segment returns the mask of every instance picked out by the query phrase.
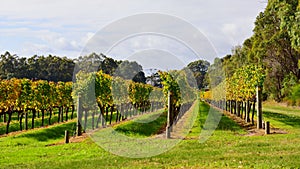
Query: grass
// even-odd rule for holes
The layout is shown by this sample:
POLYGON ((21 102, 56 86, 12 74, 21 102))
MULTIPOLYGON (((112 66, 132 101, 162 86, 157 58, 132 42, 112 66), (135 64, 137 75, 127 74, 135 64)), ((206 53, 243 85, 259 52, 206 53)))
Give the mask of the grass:
POLYGON ((265 102, 263 105, 263 116, 265 121, 270 121, 271 125, 275 126, 279 128, 283 128, 293 133, 298 133, 300 126, 300 109, 296 108, 279 105, 274 102, 265 102))
POLYGON ((155 134, 165 125, 167 121, 167 117, 166 113, 163 113, 163 110, 161 110, 154 113, 147 114, 141 117, 131 121, 129 121, 120 125, 116 125, 114 128, 115 130, 128 136, 135 137, 148 137, 155 134), (146 122, 150 120, 147 119, 156 119, 147 123, 139 123, 139 121, 144 122, 142 121, 146 122))
POLYGON ((300 108, 298 107, 290 107, 289 105, 289 107, 281 105, 275 102, 267 101, 269 102, 264 102, 263 106, 263 110, 265 111, 278 113, 287 115, 296 116, 300 116, 300 108))
MULTIPOLYGON (((201 131, 207 116, 209 106, 204 103, 200 103, 200 111, 196 121, 190 133, 187 138, 168 151, 156 156, 145 158, 130 158, 122 157, 109 153, 93 142, 91 138, 87 138, 84 142, 51 146, 46 146, 63 139, 64 130, 72 128, 75 122, 60 124, 47 128, 34 130, 13 136, 0 138, 0 168, 49 168, 53 169, 58 168, 299 168, 300 164, 300 129, 298 117, 294 120, 291 114, 276 113, 283 115, 281 116, 269 113, 265 113, 265 118, 272 120, 272 124, 278 124, 282 128, 291 131, 287 134, 276 134, 264 136, 243 136, 244 130, 239 127, 230 119, 225 116, 221 116, 221 121, 211 137, 205 143, 199 143, 197 138, 201 131)), ((130 133, 128 126, 132 126, 133 122, 128 122, 116 127, 126 129, 125 133, 129 132, 130 137, 145 137, 145 129, 150 127, 146 125, 140 125, 141 129, 135 130, 141 133, 136 135, 130 133)))

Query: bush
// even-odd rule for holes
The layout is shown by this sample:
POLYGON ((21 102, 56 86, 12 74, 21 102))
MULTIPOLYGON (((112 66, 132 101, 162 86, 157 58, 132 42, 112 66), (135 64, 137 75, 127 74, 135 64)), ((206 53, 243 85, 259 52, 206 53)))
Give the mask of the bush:
POLYGON ((292 101, 292 105, 295 106, 300 106, 300 84, 296 84, 298 85, 293 86, 291 90, 290 99, 292 101))

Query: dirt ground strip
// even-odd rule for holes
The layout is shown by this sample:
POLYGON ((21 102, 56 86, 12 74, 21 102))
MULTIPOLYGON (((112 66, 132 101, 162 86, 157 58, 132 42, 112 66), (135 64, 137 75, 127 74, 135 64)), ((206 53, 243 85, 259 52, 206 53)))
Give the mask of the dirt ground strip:
MULTIPOLYGON (((185 139, 186 136, 189 132, 193 125, 193 123, 198 115, 194 116, 193 115, 193 109, 194 109, 196 105, 192 105, 190 109, 180 118, 176 124, 172 126, 172 129, 170 134, 170 138, 173 139, 185 139)), ((160 133, 152 137, 156 138, 160 138, 162 139, 166 138, 166 128, 164 125, 160 133)))
MULTIPOLYGON (((88 136, 88 134, 86 133, 84 133, 80 136, 72 137, 69 138, 69 143, 79 143, 85 140, 88 136)), ((65 140, 61 140, 61 141, 51 144, 45 145, 48 146, 54 146, 58 145, 67 144, 63 141, 65 140)))
MULTIPOLYGON (((215 108, 221 111, 223 111, 224 116, 225 115, 234 121, 245 130, 247 131, 247 134, 244 134, 244 136, 261 136, 266 135, 264 129, 257 129, 257 125, 255 121, 254 124, 250 123, 246 123, 245 120, 239 117, 234 114, 232 114, 229 112, 222 110, 218 108, 214 107, 215 108)), ((281 129, 275 127, 271 125, 270 126, 270 134, 287 134, 287 132, 281 129)))

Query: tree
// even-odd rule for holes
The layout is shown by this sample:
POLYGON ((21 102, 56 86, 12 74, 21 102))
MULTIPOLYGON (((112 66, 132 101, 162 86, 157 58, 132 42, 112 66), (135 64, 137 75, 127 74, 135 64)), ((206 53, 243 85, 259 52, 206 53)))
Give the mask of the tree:
POLYGON ((104 59, 101 64, 99 68, 99 70, 101 70, 105 73, 112 76, 115 72, 118 67, 118 66, 120 63, 120 61, 117 61, 102 54, 103 55, 101 55, 104 59))
POLYGON ((75 60, 76 66, 77 66, 75 71, 74 74, 76 74, 80 71, 91 72, 95 72, 101 69, 103 59, 101 54, 99 55, 95 53, 91 53, 90 55, 84 56, 80 56, 76 59, 75 60))
POLYGON ((146 79, 145 75, 143 71, 138 72, 135 76, 134 76, 132 80, 135 82, 144 83, 145 84, 146 83, 146 79))
POLYGON ((192 62, 188 64, 187 68, 188 68, 193 72, 194 78, 195 78, 199 89, 206 87, 208 85, 205 81, 205 76, 207 72, 210 65, 211 64, 207 61, 202 60, 199 60, 192 62))
POLYGON ((213 88, 222 82, 225 78, 225 73, 223 67, 223 63, 222 59, 218 58, 215 58, 214 62, 208 69, 207 73, 206 80, 209 84, 209 87, 212 88, 213 88))
POLYGON ((17 62, 17 57, 16 55, 12 55, 8 52, 5 52, 5 54, 1 55, 0 67, 0 71, 1 79, 9 79, 15 77, 15 70, 17 62))
POLYGON ((24 57, 20 57, 16 55, 12 55, 8 52, 4 53, 6 54, 1 55, 0 62, 0 76, 2 79, 19 78, 26 78, 36 80, 45 80, 58 82, 59 81, 72 81, 72 77, 75 63, 74 61, 65 57, 61 58, 61 57, 49 55, 48 57, 34 55, 28 59, 24 57))
POLYGON ((299 0, 293 0, 283 1, 277 0, 269 0, 265 11, 260 13, 256 18, 253 36, 245 40, 242 46, 237 46, 232 50, 232 54, 228 55, 221 59, 217 59, 209 69, 210 74, 217 83, 213 83, 217 85, 220 81, 218 79, 223 73, 216 70, 223 66, 220 70, 224 71, 227 78, 229 78, 240 68, 244 66, 253 64, 258 66, 262 66, 267 72, 264 84, 264 92, 268 94, 269 97, 274 99, 277 101, 281 101, 288 94, 282 90, 284 86, 284 79, 287 79, 292 73, 299 81, 300 77, 300 73, 298 65, 298 60, 300 59, 299 46, 299 17, 299 0))
POLYGON ((283 1, 279 3, 281 7, 278 13, 281 21, 280 25, 281 29, 286 29, 290 37, 291 43, 292 48, 299 52, 300 52, 300 5, 299 1, 295 0, 291 0, 287 1, 283 1))
POLYGON ((145 76, 142 70, 142 66, 138 64, 138 63, 134 61, 132 62, 125 60, 120 63, 114 74, 114 76, 118 76, 126 80, 133 80, 133 81, 145 83, 145 76))
POLYGON ((152 85, 152 86, 162 88, 162 86, 160 76, 158 72, 157 73, 157 69, 156 71, 151 74, 151 75, 146 77, 146 83, 152 85))
POLYGON ((292 46, 291 37, 288 29, 292 27, 288 25, 293 25, 293 20, 286 19, 286 17, 295 15, 295 10, 299 2, 295 0, 286 1, 282 2, 278 0, 269 1, 269 2, 264 12, 260 14, 257 18, 255 23, 254 36, 254 44, 253 49, 254 53, 261 63, 268 69, 268 73, 266 78, 264 87, 267 93, 271 93, 274 99, 280 102, 284 96, 281 92, 283 86, 282 82, 285 76, 289 75, 291 73, 300 79, 299 71, 297 63, 300 57, 300 53, 295 50, 292 46))

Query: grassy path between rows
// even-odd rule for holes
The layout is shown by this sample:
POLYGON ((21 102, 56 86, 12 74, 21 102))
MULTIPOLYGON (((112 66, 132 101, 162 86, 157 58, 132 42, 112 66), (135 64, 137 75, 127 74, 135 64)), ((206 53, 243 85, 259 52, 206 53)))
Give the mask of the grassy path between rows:
POLYGON ((270 124, 279 128, 283 128, 292 133, 297 133, 299 132, 300 124, 300 109, 298 108, 289 107, 278 105, 272 102, 265 102, 263 106, 264 120, 269 121, 272 123, 270 124))
POLYGON ((162 127, 166 125, 167 119, 167 115, 163 111, 163 109, 153 113, 146 114, 129 121, 123 122, 125 123, 118 124, 113 127, 116 131, 132 137, 139 137, 143 138, 144 137, 148 137, 158 133, 162 128, 162 127))
MULTIPOLYGON (((186 139, 181 142, 171 149, 159 155, 145 158, 134 158, 122 157, 109 153, 99 146, 89 138, 79 143, 65 144, 53 146, 46 146, 63 140, 64 134, 64 130, 72 128, 75 122, 66 123, 43 129, 34 130, 12 136, 0 138, 0 168, 84 168, 186 168, 298 168, 300 165, 300 129, 299 116, 295 116, 288 113, 278 112, 265 112, 265 118, 271 121, 272 124, 289 131, 288 134, 278 134, 263 136, 244 136, 245 131, 229 118, 223 115, 217 128, 209 139, 203 143, 199 143, 198 138, 204 124, 210 107, 202 101, 199 106, 200 111, 194 124, 186 139)), ((148 130, 154 130, 151 125, 141 125, 133 131, 128 129, 124 130, 128 124, 124 124, 123 129, 130 137, 138 137, 145 138, 152 135, 148 130), (140 131, 144 134, 133 134, 140 131)), ((117 140, 109 140, 116 144, 117 140)))

